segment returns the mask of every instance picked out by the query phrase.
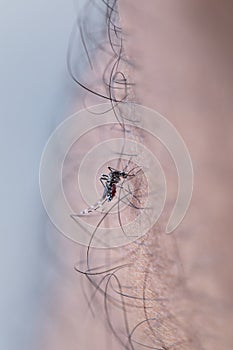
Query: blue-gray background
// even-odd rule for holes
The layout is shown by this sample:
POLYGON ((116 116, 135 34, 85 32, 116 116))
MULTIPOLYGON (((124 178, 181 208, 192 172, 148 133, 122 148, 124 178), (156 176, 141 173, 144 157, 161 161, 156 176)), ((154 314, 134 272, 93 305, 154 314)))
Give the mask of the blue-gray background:
POLYGON ((0 44, 1 48, 0 63, 1 137, 1 240, 0 265, 1 269, 0 310, 0 350, 31 350, 37 348, 38 340, 42 335, 40 326, 43 321, 43 306, 53 280, 53 276, 50 272, 51 267, 45 234, 48 223, 47 217, 42 205, 39 191, 38 178, 38 172, 40 159, 43 148, 52 131, 66 116, 74 111, 73 101, 77 102, 79 91, 69 76, 66 69, 66 54, 68 41, 77 10, 77 5, 81 6, 84 1, 80 1, 75 4, 70 0, 12 1, 0 0, 0 44))

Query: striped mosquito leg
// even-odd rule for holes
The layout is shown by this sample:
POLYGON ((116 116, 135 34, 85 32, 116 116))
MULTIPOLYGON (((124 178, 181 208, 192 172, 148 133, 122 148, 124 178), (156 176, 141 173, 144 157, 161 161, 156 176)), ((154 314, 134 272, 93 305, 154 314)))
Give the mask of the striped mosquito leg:
POLYGON ((103 198, 102 200, 97 202, 93 205, 80 212, 80 214, 78 215, 75 216, 86 215, 87 215, 98 209, 105 203, 106 199, 107 198, 103 198))

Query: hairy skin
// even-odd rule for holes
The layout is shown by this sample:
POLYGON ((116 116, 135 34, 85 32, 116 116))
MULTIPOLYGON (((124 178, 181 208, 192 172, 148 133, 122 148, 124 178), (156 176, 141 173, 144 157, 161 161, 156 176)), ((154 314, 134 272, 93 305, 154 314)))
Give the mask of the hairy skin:
MULTIPOLYGON (((176 0, 172 1, 164 0, 120 0, 119 6, 123 29, 127 35, 125 46, 127 52, 137 67, 134 71, 135 93, 139 103, 153 108, 168 118, 180 132, 188 146, 193 161, 195 180, 193 198, 189 211, 180 227, 173 233, 173 237, 160 233, 155 229, 149 233, 146 247, 140 249, 140 264, 146 266, 150 265, 154 275, 150 282, 150 290, 159 295, 167 288, 167 296, 169 300, 164 307, 152 305, 150 316, 163 313, 166 308, 175 319, 157 334, 155 323, 151 328, 152 337, 162 337, 168 344, 174 337, 174 344, 172 348, 176 348, 175 342, 181 340, 181 344, 177 345, 177 349, 230 349, 233 345, 232 333, 233 307, 232 251, 233 241, 231 232, 232 222, 232 183, 233 167, 231 156, 233 150, 232 131, 232 103, 233 81, 232 73, 233 47, 232 43, 233 25, 231 16, 233 8, 232 2, 227 0, 221 2, 211 0, 199 1, 176 0), (173 265, 177 267, 176 273, 170 273, 173 265), (180 287, 175 293, 173 284, 180 287), (155 234, 160 243, 156 242, 155 234)), ((132 277, 142 284, 140 276, 135 273, 132 277)), ((148 326, 143 332, 148 332, 148 326)))
MULTIPOLYGON (((55 268, 53 272, 57 275, 57 284, 54 288, 45 320, 47 334, 38 348, 49 349, 132 349, 132 344, 138 349, 149 347, 154 349, 191 350, 202 349, 208 350, 231 349, 233 344, 231 335, 233 282, 231 273, 232 259, 231 210, 232 206, 231 183, 233 168, 230 159, 233 143, 231 136, 232 86, 231 64, 233 53, 231 41, 233 26, 231 18, 232 8, 230 1, 219 2, 212 0, 144 0, 119 0, 119 10, 123 28, 126 34, 125 49, 135 65, 130 68, 131 80, 137 84, 133 88, 137 102, 157 110, 173 123, 183 137, 190 151, 194 165, 195 183, 192 203, 184 221, 171 236, 163 233, 170 208, 168 204, 159 223, 142 239, 121 249, 89 251, 90 266, 111 266, 116 258, 117 265, 129 264, 117 272, 112 278, 101 283, 103 275, 91 277, 96 285, 91 285, 85 276, 72 269, 75 262, 86 259, 86 248, 75 245, 49 228, 48 245, 55 268), (107 292, 119 301, 120 307, 110 307, 106 296, 107 292)), ((174 197, 176 172, 171 166, 168 176, 169 193, 174 197)), ((164 153, 161 160, 165 168, 170 166, 170 161, 164 153)), ((85 266, 77 264, 77 269, 85 270, 85 266)))

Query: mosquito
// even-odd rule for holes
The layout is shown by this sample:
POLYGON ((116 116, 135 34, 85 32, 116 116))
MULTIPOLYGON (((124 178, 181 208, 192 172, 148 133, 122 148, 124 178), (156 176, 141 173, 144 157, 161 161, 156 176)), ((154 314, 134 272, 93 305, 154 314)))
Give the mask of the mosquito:
POLYGON ((75 215, 71 215, 71 217, 80 216, 88 214, 98 209, 107 201, 107 202, 111 202, 114 197, 115 197, 117 189, 117 184, 123 179, 131 178, 135 176, 135 174, 131 174, 124 171, 120 171, 113 168, 109 166, 108 168, 109 172, 109 174, 102 174, 100 178, 99 179, 102 184, 104 188, 104 191, 102 196, 100 200, 93 205, 84 210, 79 214, 75 215))

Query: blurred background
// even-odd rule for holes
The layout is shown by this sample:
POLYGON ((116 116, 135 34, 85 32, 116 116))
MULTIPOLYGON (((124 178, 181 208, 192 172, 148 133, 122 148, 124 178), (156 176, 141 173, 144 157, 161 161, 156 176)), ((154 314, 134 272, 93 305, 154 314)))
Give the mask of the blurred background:
MULTIPOLYGON (((10 2, 1 0, 0 5, 0 43, 1 47, 0 70, 1 132, 1 254, 0 327, 0 348, 6 350, 28 350, 46 348, 46 331, 52 334, 54 309, 50 306, 58 291, 54 284, 59 282, 62 268, 60 251, 62 238, 49 223, 41 202, 38 179, 40 158, 45 144, 52 131, 65 117, 74 112, 79 105, 81 91, 69 76, 66 67, 66 57, 69 37, 77 14, 86 1, 80 0, 74 5, 73 1, 57 0, 32 2, 27 0, 20 2, 14 0, 10 2)), ((67 269, 72 270, 73 266, 67 262, 67 269)))

